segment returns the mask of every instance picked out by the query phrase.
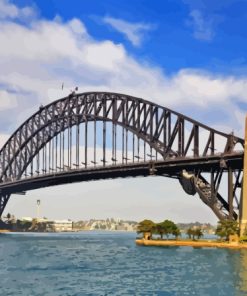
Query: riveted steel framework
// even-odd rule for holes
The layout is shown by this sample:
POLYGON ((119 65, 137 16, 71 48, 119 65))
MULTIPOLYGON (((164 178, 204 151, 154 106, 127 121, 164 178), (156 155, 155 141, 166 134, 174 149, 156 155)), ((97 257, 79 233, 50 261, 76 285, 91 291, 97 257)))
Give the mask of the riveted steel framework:
POLYGON ((38 111, 24 122, 13 134, 1 149, 0 154, 0 216, 3 211, 11 194, 42 187, 66 183, 104 178, 110 178, 155 174, 179 179, 185 191, 189 194, 198 193, 203 202, 207 204, 220 219, 237 219, 238 215, 243 165, 243 139, 218 131, 178 113, 148 101, 126 95, 113 93, 94 92, 92 93, 72 94, 45 106, 41 106, 38 111), (227 175, 228 192, 222 196, 219 191, 224 175, 227 175))

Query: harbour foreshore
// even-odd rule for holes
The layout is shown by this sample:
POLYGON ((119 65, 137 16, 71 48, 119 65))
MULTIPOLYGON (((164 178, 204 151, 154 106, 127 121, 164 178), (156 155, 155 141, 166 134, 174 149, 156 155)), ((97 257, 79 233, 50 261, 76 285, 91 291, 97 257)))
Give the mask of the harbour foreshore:
POLYGON ((137 245, 146 246, 181 246, 202 247, 207 247, 226 248, 243 249, 247 249, 247 244, 245 243, 236 243, 238 242, 231 243, 225 242, 209 241, 205 241, 175 240, 154 240, 140 239, 136 239, 136 243, 137 245))
POLYGON ((10 230, 0 229, 0 233, 6 233, 10 232, 10 230))

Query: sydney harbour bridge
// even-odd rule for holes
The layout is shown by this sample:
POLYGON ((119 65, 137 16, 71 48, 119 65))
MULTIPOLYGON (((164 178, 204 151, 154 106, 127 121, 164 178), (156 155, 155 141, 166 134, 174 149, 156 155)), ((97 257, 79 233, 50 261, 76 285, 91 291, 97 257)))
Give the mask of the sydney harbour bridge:
POLYGON ((192 195, 198 194, 199 198, 210 208, 220 220, 225 219, 236 220, 245 223, 247 209, 243 191, 244 167, 244 140, 236 136, 232 133, 226 134, 169 109, 146 100, 122 94, 101 92, 94 92, 77 94, 73 92, 68 96, 44 106, 40 106, 38 111, 25 121, 12 135, 0 151, 0 217, 3 212, 9 199, 12 194, 24 194, 26 191, 55 185, 78 182, 114 178, 145 176, 162 176, 177 179, 187 194, 192 195))

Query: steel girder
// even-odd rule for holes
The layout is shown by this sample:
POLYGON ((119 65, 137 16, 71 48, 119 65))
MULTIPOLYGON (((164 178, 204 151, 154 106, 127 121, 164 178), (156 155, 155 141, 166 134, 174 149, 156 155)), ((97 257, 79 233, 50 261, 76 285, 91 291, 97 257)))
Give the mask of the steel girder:
MULTIPOLYGON (((3 185, 7 182, 14 182, 22 178, 28 166, 43 147, 55 137, 74 126, 84 123, 100 121, 104 122, 111 122, 113 126, 121 126, 127 131, 129 131, 149 145, 163 160, 170 159, 178 159, 192 157, 195 159, 201 156, 206 157, 222 154, 231 154, 238 143, 242 148, 244 144, 244 140, 231 134, 226 134, 209 127, 174 111, 145 100, 121 94, 101 92, 94 92, 92 93, 72 94, 67 97, 56 101, 46 106, 41 106, 38 111, 24 122, 13 134, 5 144, 0 152, 0 181, 3 185), (216 152, 216 137, 220 137, 224 142, 222 150, 216 152), (206 136, 206 141, 202 142, 202 135, 206 136)), ((103 159, 103 166, 106 165, 105 153, 103 159)), ((113 163, 115 158, 113 153, 112 159, 113 163)), ((117 131, 113 129, 113 135, 117 131)), ((195 176, 198 176, 198 172, 195 172, 195 176)))
POLYGON ((237 169, 232 169, 230 165, 227 169, 221 168, 213 169, 205 175, 201 169, 196 170, 190 173, 185 170, 182 171, 181 176, 179 180, 183 188, 187 194, 193 195, 198 193, 200 198, 214 213, 220 220, 224 219, 237 220, 240 207, 241 191, 242 187, 243 175, 243 171, 241 168, 237 169), (227 186, 227 193, 224 194, 228 197, 225 199, 220 192, 220 187, 224 187, 227 186), (227 180, 221 181, 224 174, 227 180))
POLYGON ((2 214, 6 206, 11 194, 7 193, 0 193, 0 219, 2 214))

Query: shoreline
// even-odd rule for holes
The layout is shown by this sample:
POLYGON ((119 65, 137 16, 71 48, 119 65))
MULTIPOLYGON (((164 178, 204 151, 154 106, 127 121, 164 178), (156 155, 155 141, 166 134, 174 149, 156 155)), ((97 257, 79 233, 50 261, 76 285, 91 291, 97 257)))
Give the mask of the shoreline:
POLYGON ((93 233, 98 232, 102 233, 106 232, 127 233, 136 233, 135 231, 119 230, 97 230, 93 229, 93 230, 88 229, 84 229, 80 230, 76 229, 69 231, 26 231, 10 230, 0 229, 0 234, 2 233, 6 234, 4 233, 22 233, 26 234, 31 233, 46 233, 44 234, 52 233, 50 234, 59 233, 72 233, 87 232, 91 232, 93 233))
POLYGON ((0 233, 8 233, 12 231, 5 229, 7 230, 3 229, 0 229, 0 233))
POLYGON ((166 246, 180 246, 201 247, 208 247, 221 248, 242 249, 247 249, 247 244, 241 243, 231 243, 223 242, 203 241, 193 241, 173 240, 154 240, 136 239, 135 241, 137 245, 144 246, 155 246, 159 247, 166 246))

